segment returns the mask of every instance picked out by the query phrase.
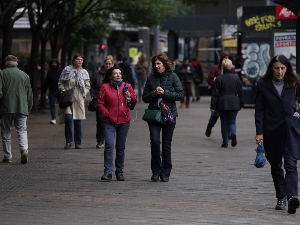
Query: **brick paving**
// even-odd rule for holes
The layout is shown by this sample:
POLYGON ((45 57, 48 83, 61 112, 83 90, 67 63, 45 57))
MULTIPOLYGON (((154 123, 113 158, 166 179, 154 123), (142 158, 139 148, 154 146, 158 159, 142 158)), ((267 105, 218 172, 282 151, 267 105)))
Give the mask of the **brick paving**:
MULTIPOLYGON (((169 183, 151 182, 149 133, 147 125, 141 118, 147 104, 139 102, 136 108, 138 117, 131 125, 127 141, 124 175, 127 181, 123 182, 117 182, 114 175, 112 182, 104 182, 100 181, 103 171, 103 149, 95 149, 95 114, 87 111, 87 120, 82 122, 83 130, 82 149, 74 149, 74 144, 70 150, 64 150, 64 125, 50 125, 50 111, 32 114, 28 117, 29 155, 29 162, 23 166, 20 161, 17 138, 14 130, 12 136, 13 160, 11 164, 0 163, 0 225, 37 224, 76 224, 152 224, 156 225, 169 224, 179 225, 188 224, 220 224, 224 225, 239 224, 300 224, 300 211, 294 215, 290 215, 285 211, 275 211, 274 207, 276 202, 274 189, 270 173, 270 167, 267 163, 265 167, 258 169, 253 165, 256 154, 254 150, 256 146, 254 139, 255 132, 254 121, 254 108, 243 109, 238 115, 237 122, 237 139, 238 143, 236 147, 220 148, 222 142, 219 121, 214 128, 210 139, 204 135, 209 116, 209 97, 202 97, 200 101, 192 104, 190 109, 184 108, 180 109, 172 144, 173 168, 169 183)), ((133 119, 136 111, 131 111, 133 119)))

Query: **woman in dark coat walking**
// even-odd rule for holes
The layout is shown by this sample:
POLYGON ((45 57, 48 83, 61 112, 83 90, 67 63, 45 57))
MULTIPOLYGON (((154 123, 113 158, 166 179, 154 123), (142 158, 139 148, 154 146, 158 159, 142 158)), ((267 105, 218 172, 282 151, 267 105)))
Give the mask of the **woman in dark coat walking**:
POLYGON ((160 98, 169 108, 174 118, 174 123, 166 124, 148 122, 148 125, 150 133, 151 155, 151 165, 152 175, 151 180, 156 182, 160 178, 162 182, 168 182, 172 168, 171 151, 171 144, 178 114, 176 106, 176 101, 180 101, 184 96, 182 85, 177 75, 173 71, 173 66, 166 55, 163 53, 159 53, 151 57, 151 61, 153 70, 153 74, 148 77, 146 83, 142 98, 145 103, 149 103, 148 109, 156 108, 155 105, 160 98), (161 151, 160 148, 160 144, 162 144, 161 151))
POLYGON ((222 134, 223 142, 221 146, 225 148, 228 146, 228 132, 231 133, 231 144, 233 147, 237 145, 236 132, 236 118, 239 110, 243 109, 243 103, 242 84, 238 76, 231 73, 232 65, 232 61, 229 59, 224 59, 222 62, 223 74, 217 77, 214 84, 212 92, 211 103, 211 112, 218 111, 220 116, 221 122, 221 130, 222 134))
POLYGON ((300 110, 296 110, 295 101, 296 94, 300 87, 300 78, 294 73, 291 65, 286 57, 282 55, 278 55, 272 59, 268 67, 266 74, 259 79, 257 83, 257 87, 255 103, 255 113, 256 135, 255 137, 257 144, 260 140, 264 145, 266 157, 271 166, 271 173, 276 191, 277 203, 275 207, 276 210, 285 210, 286 202, 288 198, 288 213, 294 214, 299 206, 298 191, 298 183, 297 162, 300 158, 300 126, 298 120, 300 110), (284 161, 285 177, 282 167, 282 157, 284 161))

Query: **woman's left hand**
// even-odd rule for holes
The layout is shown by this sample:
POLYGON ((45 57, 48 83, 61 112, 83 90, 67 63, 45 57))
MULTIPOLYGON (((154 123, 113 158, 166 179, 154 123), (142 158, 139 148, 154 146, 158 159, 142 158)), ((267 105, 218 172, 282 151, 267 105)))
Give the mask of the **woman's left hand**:
POLYGON ((131 97, 131 93, 127 91, 125 93, 124 91, 124 96, 127 97, 131 98, 129 97, 131 97))
POLYGON ((215 110, 214 109, 210 109, 211 112, 213 113, 215 110))

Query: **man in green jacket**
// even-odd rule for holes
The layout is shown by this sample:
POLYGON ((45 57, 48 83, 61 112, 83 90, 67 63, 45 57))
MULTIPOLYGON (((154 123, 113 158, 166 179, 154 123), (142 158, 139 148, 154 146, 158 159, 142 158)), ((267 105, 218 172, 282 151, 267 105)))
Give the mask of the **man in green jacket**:
POLYGON ((26 164, 28 160, 28 142, 26 124, 27 118, 30 111, 32 107, 33 101, 33 96, 29 76, 18 68, 17 57, 12 55, 8 55, 5 59, 6 68, 0 72, 0 114, 2 114, 1 127, 1 133, 3 146, 4 156, 3 163, 10 163, 12 158, 11 147, 11 132, 12 122, 14 122, 15 128, 18 134, 19 144, 21 156, 21 163, 26 164))

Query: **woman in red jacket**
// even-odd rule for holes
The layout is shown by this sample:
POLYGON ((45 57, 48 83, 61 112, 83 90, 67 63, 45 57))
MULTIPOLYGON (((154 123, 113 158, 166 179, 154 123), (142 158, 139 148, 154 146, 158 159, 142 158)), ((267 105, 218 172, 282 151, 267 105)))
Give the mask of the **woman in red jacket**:
POLYGON ((101 180, 111 181, 113 170, 114 169, 113 158, 115 135, 116 135, 116 149, 115 168, 116 166, 115 174, 118 181, 124 181, 125 179, 123 175, 125 152, 125 146, 127 135, 130 125, 130 116, 129 105, 135 105, 137 102, 136 94, 130 84, 126 84, 122 78, 122 72, 120 68, 114 66, 107 71, 101 88, 98 97, 97 106, 98 110, 102 112, 104 125, 105 142, 104 159, 104 174, 101 178, 101 180))

